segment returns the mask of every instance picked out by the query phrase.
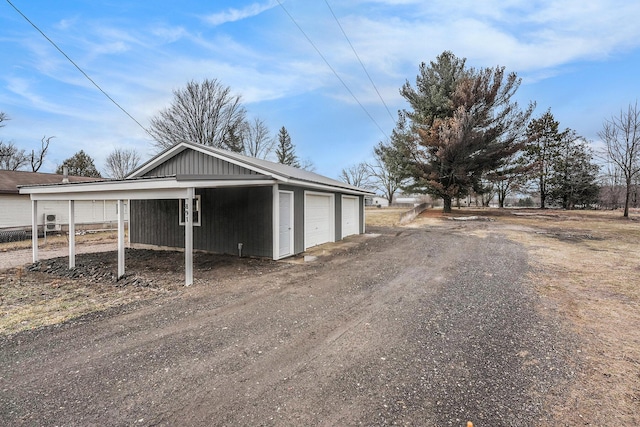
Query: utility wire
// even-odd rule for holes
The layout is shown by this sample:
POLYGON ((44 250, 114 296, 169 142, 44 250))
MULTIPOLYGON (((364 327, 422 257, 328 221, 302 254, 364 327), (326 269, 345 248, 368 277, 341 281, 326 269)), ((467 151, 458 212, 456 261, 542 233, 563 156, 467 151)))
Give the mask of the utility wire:
POLYGON ((325 2, 330 11, 348 43, 359 62, 381 101, 393 122, 396 123, 396 121, 393 115, 389 109, 381 94, 358 54, 334 12, 328 1, 329 0, 325 0, 325 2))
POLYGON ((312 46, 325 63, 354 99, 366 114, 377 127, 383 135, 387 138, 388 137, 382 128, 355 95, 345 82, 338 74, 318 48, 289 12, 284 6, 280 0, 277 0, 278 3, 284 11, 312 46))
POLYGON ((78 65, 52 40, 37 26, 14 5, 10 0, 6 0, 8 4, 12 7, 48 41, 72 64, 104 95, 115 105, 130 118, 149 135, 154 139, 155 139, 145 127, 128 112, 106 92, 78 65))

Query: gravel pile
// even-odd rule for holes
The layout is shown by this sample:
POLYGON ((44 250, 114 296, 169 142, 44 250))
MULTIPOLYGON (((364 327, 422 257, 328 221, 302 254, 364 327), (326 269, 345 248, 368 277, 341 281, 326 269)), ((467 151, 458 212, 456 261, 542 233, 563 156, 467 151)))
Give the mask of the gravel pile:
POLYGON ((26 267, 27 271, 37 272, 41 272, 53 275, 57 277, 73 279, 82 279, 88 283, 112 283, 119 287, 131 286, 152 287, 156 287, 152 280, 145 279, 133 274, 129 275, 125 275, 119 279, 117 277, 117 271, 114 266, 100 261, 100 255, 90 254, 78 256, 75 268, 69 269, 68 257, 50 259, 36 262, 26 267))

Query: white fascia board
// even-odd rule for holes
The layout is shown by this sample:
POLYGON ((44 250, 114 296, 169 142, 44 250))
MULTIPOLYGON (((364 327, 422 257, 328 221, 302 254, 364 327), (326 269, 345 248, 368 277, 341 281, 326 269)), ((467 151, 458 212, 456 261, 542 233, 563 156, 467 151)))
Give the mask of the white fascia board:
POLYGON ((288 184, 328 191, 337 192, 348 194, 359 195, 374 195, 375 193, 363 190, 361 191, 327 185, 325 184, 320 184, 307 181, 297 180, 289 180, 288 184))
POLYGON ((132 199, 139 200, 150 199, 172 199, 185 198, 187 188, 208 188, 262 186, 269 186, 275 183, 273 179, 259 180, 236 180, 230 181, 212 180, 176 181, 173 177, 154 180, 101 182, 89 184, 74 184, 32 187, 20 187, 20 194, 30 194, 32 200, 109 200, 132 199))
POLYGON ((46 200, 50 201, 57 200, 145 200, 170 199, 175 199, 186 198, 187 193, 186 189, 162 189, 105 191, 78 192, 68 193, 30 194, 31 200, 46 200))
POLYGON ((156 179, 129 181, 107 181, 87 183, 54 184, 52 185, 24 186, 19 188, 20 194, 56 194, 63 193, 67 194, 91 192, 128 191, 158 189, 183 188, 182 183, 178 183, 175 178, 164 178, 160 179, 156 179))
POLYGON ((180 152, 186 149, 187 145, 184 143, 180 143, 168 149, 157 157, 152 159, 127 176, 126 178, 137 178, 143 176, 147 172, 180 152))

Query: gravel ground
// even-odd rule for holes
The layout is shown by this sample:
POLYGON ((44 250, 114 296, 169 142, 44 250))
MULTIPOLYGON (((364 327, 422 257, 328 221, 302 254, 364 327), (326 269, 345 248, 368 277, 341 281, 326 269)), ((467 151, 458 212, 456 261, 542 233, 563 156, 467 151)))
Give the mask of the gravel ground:
MULTIPOLYGON (((442 230, 379 229, 382 235, 307 264, 262 263, 248 274, 216 276, 216 269, 196 271, 196 285, 176 295, 90 315, 61 325, 0 337, 0 425, 142 425, 218 425, 223 426, 328 425, 359 425, 464 426, 469 419, 476 426, 515 426, 556 425, 548 409, 574 375, 575 340, 552 310, 547 310, 524 280, 529 270, 525 249, 494 232, 483 238, 442 230)), ((175 264, 183 262, 180 254, 175 254, 175 264)))

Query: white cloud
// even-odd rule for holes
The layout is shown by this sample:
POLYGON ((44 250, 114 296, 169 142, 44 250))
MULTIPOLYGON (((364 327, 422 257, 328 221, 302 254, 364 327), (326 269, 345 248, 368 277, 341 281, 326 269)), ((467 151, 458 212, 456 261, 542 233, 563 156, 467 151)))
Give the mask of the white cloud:
POLYGON ((150 28, 150 33, 157 37, 161 41, 167 43, 172 43, 177 41, 188 36, 189 35, 187 31, 184 27, 180 26, 155 25, 150 28))
POLYGON ((223 12, 208 15, 204 17, 204 21, 214 26, 218 26, 226 23, 239 21, 240 20, 256 16, 267 10, 271 9, 274 7, 278 6, 278 2, 272 0, 264 4, 254 3, 241 9, 230 8, 223 12))

